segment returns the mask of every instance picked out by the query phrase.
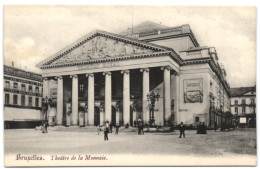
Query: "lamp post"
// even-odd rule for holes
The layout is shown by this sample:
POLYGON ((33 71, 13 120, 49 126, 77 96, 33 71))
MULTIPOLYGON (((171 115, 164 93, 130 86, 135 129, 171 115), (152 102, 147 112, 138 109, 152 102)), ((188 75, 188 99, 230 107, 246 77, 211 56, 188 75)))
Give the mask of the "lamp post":
POLYGON ((156 95, 154 91, 153 91, 148 94, 147 95, 147 99, 149 103, 150 101, 149 105, 150 111, 149 109, 150 117, 150 126, 154 126, 153 125, 155 121, 154 117, 154 113, 155 101, 159 99, 158 98, 161 96, 158 94, 158 91, 156 95))

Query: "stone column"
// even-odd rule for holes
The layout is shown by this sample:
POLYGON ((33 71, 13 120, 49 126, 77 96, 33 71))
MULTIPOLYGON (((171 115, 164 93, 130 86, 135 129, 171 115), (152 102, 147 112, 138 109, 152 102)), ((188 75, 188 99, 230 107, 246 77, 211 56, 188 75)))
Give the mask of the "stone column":
POLYGON ((174 118, 175 121, 175 124, 179 124, 180 123, 179 116, 179 102, 180 94, 180 90, 179 85, 180 87, 179 78, 179 73, 175 72, 175 85, 176 91, 175 89, 176 95, 174 96, 176 96, 174 104, 175 120, 174 118))
POLYGON ((148 95, 150 91, 149 86, 149 68, 144 68, 146 69, 142 69, 139 71, 143 72, 143 88, 142 99, 142 103, 143 119, 144 123, 148 123, 149 119, 149 104, 147 98, 147 93, 148 95))
POLYGON ((56 123, 58 125, 62 125, 63 117, 63 77, 61 76, 57 77, 56 78, 58 82, 57 95, 57 108, 56 123))
POLYGON ((95 97, 94 90, 94 74, 90 73, 92 74, 88 74, 86 75, 88 78, 88 125, 94 125, 94 95, 95 97))
POLYGON ((128 70, 124 70, 120 72, 123 74, 123 120, 125 126, 128 123, 130 126, 130 71, 128 70))
MULTIPOLYGON (((43 96, 44 100, 46 96, 47 97, 49 98, 49 82, 48 78, 44 78, 43 81, 43 96)), ((26 88, 27 92, 29 89, 29 88, 27 85, 26 88)))
POLYGON ((166 121, 167 121, 171 114, 171 108, 170 91, 170 67, 166 66, 168 67, 163 67, 160 69, 164 71, 164 84, 163 82, 164 90, 164 125, 166 121))
POLYGON ((78 77, 77 75, 73 75, 69 77, 73 78, 72 79, 72 125, 78 125, 78 77))
POLYGON ((111 80, 111 72, 104 72, 103 75, 105 75, 105 121, 109 120, 107 121, 111 122, 111 103, 112 95, 111 80))

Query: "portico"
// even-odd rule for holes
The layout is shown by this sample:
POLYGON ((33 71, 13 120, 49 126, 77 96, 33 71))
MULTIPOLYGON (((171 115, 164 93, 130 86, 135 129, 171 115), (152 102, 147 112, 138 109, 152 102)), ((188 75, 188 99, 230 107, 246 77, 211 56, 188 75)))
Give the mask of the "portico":
POLYGON ((155 122, 158 125, 165 125, 167 119, 171 114, 171 88, 174 84, 170 81, 172 76, 176 76, 179 72, 179 67, 181 60, 175 52, 171 49, 143 42, 101 31, 95 31, 86 36, 57 53, 39 64, 38 65, 42 70, 42 76, 45 78, 43 92, 46 96, 49 91, 49 80, 54 78, 57 82, 57 88, 56 125, 78 126, 81 118, 84 118, 84 125, 95 125, 99 124, 103 125, 107 121, 114 123, 119 123, 123 125, 131 124, 139 118, 143 119, 144 123, 148 123, 150 119, 149 110, 149 101, 147 98, 147 94, 152 91, 159 93, 160 97, 157 102, 157 117, 155 122), (84 108, 84 113, 79 114, 82 109, 78 107, 84 108), (163 91, 161 92, 159 86, 163 86, 163 91))

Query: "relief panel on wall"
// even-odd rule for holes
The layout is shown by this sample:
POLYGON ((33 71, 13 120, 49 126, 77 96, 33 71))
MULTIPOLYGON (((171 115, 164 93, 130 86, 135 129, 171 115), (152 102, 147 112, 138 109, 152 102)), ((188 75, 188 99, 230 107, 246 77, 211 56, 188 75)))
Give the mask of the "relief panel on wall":
POLYGON ((203 101, 203 79, 188 79, 184 80, 184 103, 202 103, 203 101))

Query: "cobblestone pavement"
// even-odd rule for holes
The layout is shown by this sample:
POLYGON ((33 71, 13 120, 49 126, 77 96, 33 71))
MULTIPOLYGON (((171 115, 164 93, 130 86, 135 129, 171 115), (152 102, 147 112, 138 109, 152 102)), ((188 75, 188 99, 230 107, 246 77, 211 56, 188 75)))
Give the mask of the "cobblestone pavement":
POLYGON ((134 132, 119 132, 119 135, 109 134, 109 141, 104 141, 104 136, 102 132, 98 136, 97 132, 83 132, 78 128, 79 132, 75 131, 59 131, 49 130, 49 133, 43 134, 40 130, 28 129, 13 129, 11 130, 4 130, 4 138, 5 154, 20 154, 18 153, 27 154, 69 154, 73 153, 84 154, 88 153, 97 154, 103 153, 108 154, 161 154, 165 155, 169 154, 174 155, 189 155, 212 156, 221 156, 224 154, 230 154, 237 155, 235 154, 255 156, 256 154, 256 129, 239 129, 223 132, 208 131, 208 135, 198 135, 195 130, 186 130, 186 138, 179 138, 179 132, 177 131, 170 133, 145 133, 145 135, 139 135, 134 132))

